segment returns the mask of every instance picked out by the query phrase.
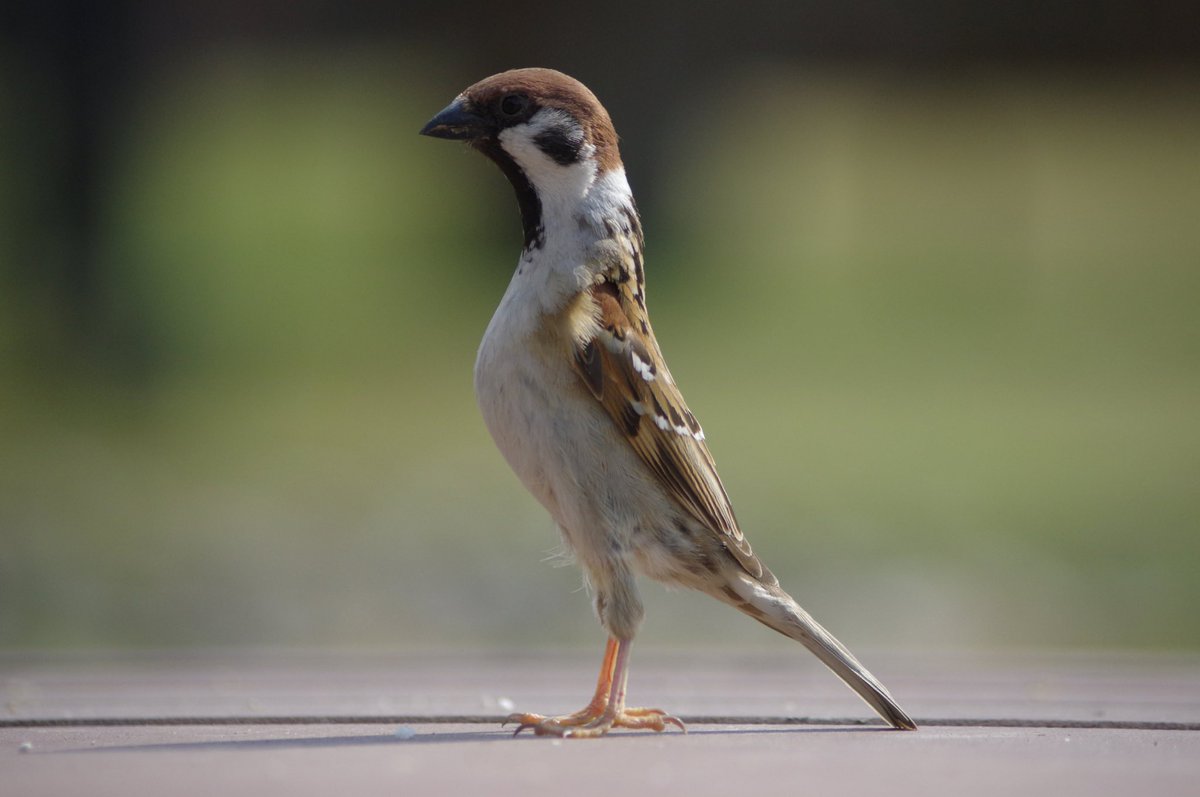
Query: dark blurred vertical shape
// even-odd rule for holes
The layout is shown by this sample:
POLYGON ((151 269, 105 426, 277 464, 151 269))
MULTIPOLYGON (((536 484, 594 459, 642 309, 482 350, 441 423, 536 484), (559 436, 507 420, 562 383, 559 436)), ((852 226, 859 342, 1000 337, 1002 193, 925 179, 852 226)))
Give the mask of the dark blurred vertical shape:
POLYGON ((37 333, 25 342, 25 356, 34 364, 46 362, 125 370, 139 363, 136 347, 113 345, 118 339, 129 343, 129 336, 116 333, 106 301, 103 247, 104 205, 117 122, 134 58, 131 4, 122 0, 36 0, 9 7, 5 47, 20 73, 20 85, 15 86, 11 141, 19 162, 19 185, 8 187, 24 223, 14 227, 15 239, 9 243, 14 283, 32 300, 31 314, 37 333))

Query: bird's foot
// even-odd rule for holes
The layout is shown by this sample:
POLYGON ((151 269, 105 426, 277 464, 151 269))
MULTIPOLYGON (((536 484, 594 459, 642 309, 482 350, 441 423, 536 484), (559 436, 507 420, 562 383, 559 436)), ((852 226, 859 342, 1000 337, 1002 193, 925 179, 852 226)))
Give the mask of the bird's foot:
POLYGON ((529 728, 538 736, 554 736, 564 738, 589 738, 602 736, 613 728, 643 729, 661 732, 673 724, 686 734, 686 727, 681 720, 659 709, 651 708, 623 708, 613 712, 605 708, 597 712, 593 705, 579 712, 557 717, 548 717, 536 714, 512 714, 505 720, 505 724, 512 722, 519 723, 514 735, 529 728))

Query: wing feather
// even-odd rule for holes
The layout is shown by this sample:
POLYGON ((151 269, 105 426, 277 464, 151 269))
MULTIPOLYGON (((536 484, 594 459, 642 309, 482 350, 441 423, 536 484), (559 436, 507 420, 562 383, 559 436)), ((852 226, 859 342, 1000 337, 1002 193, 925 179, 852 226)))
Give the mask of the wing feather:
POLYGON ((627 287, 629 280, 604 282, 590 289, 599 326, 595 335, 577 343, 574 359, 575 369, 591 394, 600 402, 644 463, 651 469, 668 491, 691 516, 718 535, 737 560, 755 577, 763 577, 766 572, 740 529, 700 427, 674 383, 655 340, 641 300, 640 286, 627 287))

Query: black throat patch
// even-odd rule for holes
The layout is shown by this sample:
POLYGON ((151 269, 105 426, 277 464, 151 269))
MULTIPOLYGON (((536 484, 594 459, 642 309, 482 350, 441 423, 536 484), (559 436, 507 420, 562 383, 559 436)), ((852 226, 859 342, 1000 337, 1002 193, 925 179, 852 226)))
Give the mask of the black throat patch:
POLYGON ((522 169, 494 138, 482 140, 476 145, 481 152, 498 165, 513 187, 515 192, 522 220, 525 250, 540 249, 544 244, 544 228, 542 220, 542 208, 539 196, 522 169))

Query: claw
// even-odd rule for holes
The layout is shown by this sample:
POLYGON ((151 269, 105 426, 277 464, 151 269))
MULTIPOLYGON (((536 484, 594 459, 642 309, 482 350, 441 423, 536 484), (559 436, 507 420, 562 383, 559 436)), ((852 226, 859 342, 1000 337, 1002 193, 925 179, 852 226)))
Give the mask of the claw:
POLYGON ((554 736, 562 738, 591 738, 605 735, 612 728, 642 729, 662 732, 671 724, 686 733, 687 729, 681 720, 659 709, 649 708, 626 708, 624 704, 628 657, 628 643, 612 638, 608 643, 595 694, 592 700, 584 709, 569 715, 550 717, 537 714, 514 713, 505 718, 500 727, 512 722, 519 723, 512 736, 518 736, 523 730, 530 729, 538 736, 554 736))
POLYGON ((535 714, 524 714, 514 713, 506 717, 501 723, 501 727, 505 727, 508 723, 517 723, 517 726, 512 735, 516 736, 526 729, 532 729, 536 731, 537 727, 542 723, 548 721, 548 718, 535 714))
POLYGON ((605 735, 610 729, 617 728, 662 732, 672 725, 687 734, 686 725, 678 718, 659 709, 630 708, 618 711, 582 712, 556 717, 543 717, 539 715, 523 715, 505 721, 515 721, 520 718, 520 724, 514 732, 513 737, 527 729, 531 730, 538 736, 553 736, 561 738, 589 738, 605 735))

